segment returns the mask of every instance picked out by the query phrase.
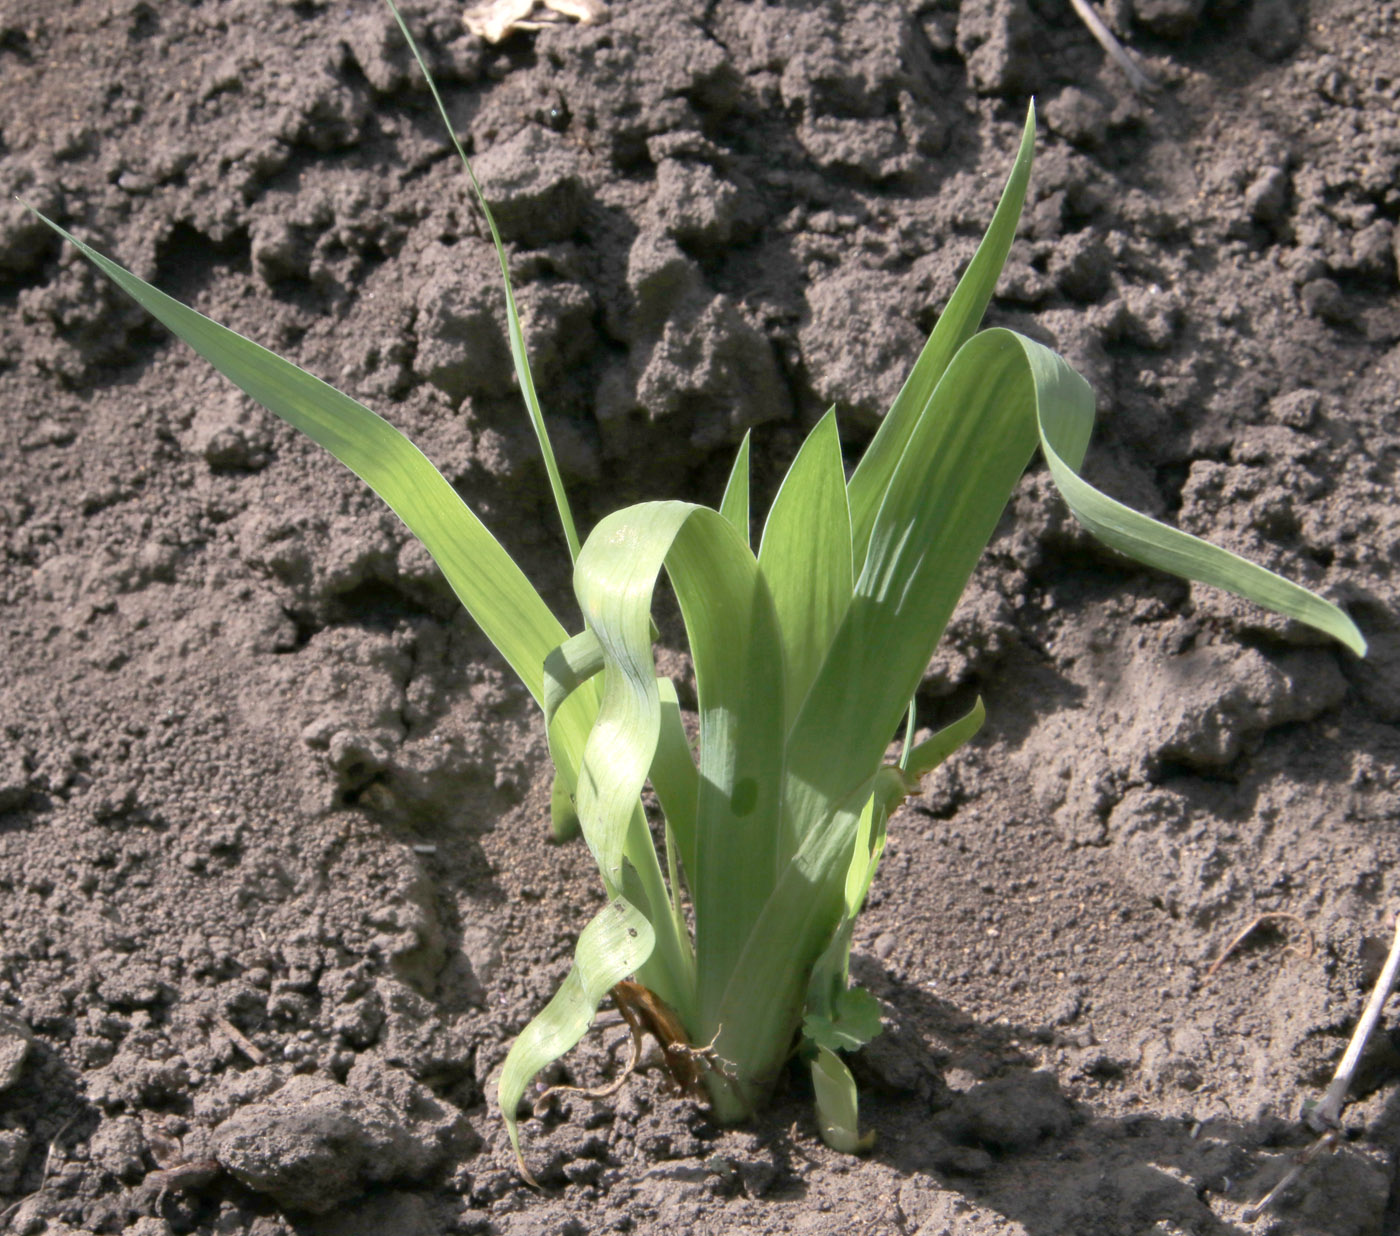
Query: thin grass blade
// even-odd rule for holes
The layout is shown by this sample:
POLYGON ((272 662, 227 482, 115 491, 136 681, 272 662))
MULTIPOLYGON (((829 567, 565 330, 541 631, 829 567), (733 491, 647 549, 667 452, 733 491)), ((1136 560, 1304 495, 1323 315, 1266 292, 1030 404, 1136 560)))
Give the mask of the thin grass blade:
POLYGON ((1014 238, 1029 181, 1034 155, 1035 111, 1033 102, 1029 107, 1017 156, 991 223, 910 374, 854 472, 849 487, 855 561, 858 569, 864 560, 874 522, 888 484, 903 457, 910 438, 928 400, 958 350, 978 329, 1014 238))
POLYGON ((739 448, 718 510, 739 532, 746 546, 751 543, 750 526, 750 454, 751 432, 747 430, 739 448))
POLYGON ((515 563, 426 457, 403 434, 371 410, 298 367, 159 291, 37 212, 32 212, 77 248, 138 303, 257 402, 315 440, 370 485, 424 544, 469 612, 537 700, 543 702, 543 659, 567 634, 515 563))
POLYGON ((424 77, 452 143, 466 171, 475 195, 484 213, 500 266, 506 298, 510 347, 517 377, 530 421, 538 442, 553 496, 572 560, 576 560, 581 547, 570 506, 547 430, 529 365, 524 336, 509 274, 507 255, 497 225, 469 160, 457 136, 436 85, 413 36, 393 0, 386 1, 424 77))

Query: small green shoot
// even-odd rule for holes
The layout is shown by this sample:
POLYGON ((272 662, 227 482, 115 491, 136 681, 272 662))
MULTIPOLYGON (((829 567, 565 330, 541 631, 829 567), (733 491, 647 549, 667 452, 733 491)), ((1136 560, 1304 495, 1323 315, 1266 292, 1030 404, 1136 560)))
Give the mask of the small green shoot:
MULTIPOLYGON (((611 990, 638 1035, 645 1029, 697 1069, 719 1120, 740 1121, 761 1105, 794 1054, 809 1066, 822 1136, 840 1150, 865 1150, 854 1082, 839 1053, 856 1049, 881 1029, 877 1002, 849 984, 852 930, 881 859, 889 815, 983 723, 983 707, 917 745, 911 699, 962 591, 1037 446, 1072 513, 1102 541, 1139 562, 1232 591, 1325 632, 1361 655, 1366 645, 1352 621, 1332 604, 1245 560, 1135 512, 1100 493, 1078 475, 1095 412, 1091 389, 1054 351, 1006 329, 977 330, 1012 242, 1032 169, 1034 110, 987 233, 881 427, 848 481, 833 411, 810 432, 768 512, 757 553, 750 547, 749 442, 745 437, 718 509, 677 501, 648 502, 609 514, 580 545, 533 384, 502 242, 473 175, 505 282, 511 347, 526 409, 538 438, 570 554, 584 630, 571 635, 445 479, 404 436, 370 410, 281 358, 173 300, 51 223, 119 286, 259 403, 315 439, 368 483, 426 545, 463 603, 542 707, 556 775, 551 812, 558 834, 580 825, 609 901, 579 936, 573 966, 555 996, 513 1043, 499 1083, 499 1103, 518 1156, 518 1108, 534 1075, 578 1043, 611 990), (699 700, 699 751, 692 751, 673 684, 655 673, 651 600, 663 568, 681 605, 699 700), (655 847, 639 797, 649 782, 665 813, 664 856, 655 847), (901 759, 887 764, 885 751, 903 723, 906 737, 901 759)), ((427 76, 411 33, 388 1, 427 76)))

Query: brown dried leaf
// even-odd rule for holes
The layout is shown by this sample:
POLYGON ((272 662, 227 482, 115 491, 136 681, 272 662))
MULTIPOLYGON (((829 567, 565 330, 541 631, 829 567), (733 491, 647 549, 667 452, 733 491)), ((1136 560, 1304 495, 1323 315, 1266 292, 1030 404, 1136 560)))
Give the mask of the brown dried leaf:
POLYGON ((469 32, 491 43, 499 43, 516 30, 536 30, 565 18, 572 18, 587 25, 604 19, 606 12, 602 0, 484 0, 466 9, 463 21, 469 32))

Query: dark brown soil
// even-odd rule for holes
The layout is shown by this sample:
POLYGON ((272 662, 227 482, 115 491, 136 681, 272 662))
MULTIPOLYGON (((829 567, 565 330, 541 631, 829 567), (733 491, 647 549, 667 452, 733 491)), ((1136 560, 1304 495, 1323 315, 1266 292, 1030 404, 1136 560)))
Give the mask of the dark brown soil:
MULTIPOLYGON (((1400 10, 1389 0, 1110 0, 1110 19, 1147 57, 1163 88, 1137 101, 1064 0, 615 0, 606 25, 563 24, 489 48, 465 32, 454 2, 406 5, 505 225, 540 386, 583 523, 641 496, 716 501, 736 442, 751 427, 765 495, 808 426, 834 401, 853 455, 892 396, 991 212, 1031 92, 1044 119, 1031 201, 990 319, 1050 340, 1085 371, 1102 398, 1089 475, 1113 494, 1282 570, 1346 604, 1372 642, 1366 662, 1225 597, 1131 569, 1076 530, 1038 467, 1027 475, 925 683, 929 722, 985 696, 985 733, 900 814, 856 944, 855 972, 886 1003, 887 1029, 856 1062, 876 1151, 856 1160, 821 1145, 799 1079, 753 1127, 721 1131, 647 1072, 608 1105, 576 1100, 524 1132, 544 1192, 520 1183, 487 1091, 511 1038, 552 992, 600 892, 585 849, 546 843, 548 766, 535 710, 395 520, 345 470, 228 388, 10 203, 0 206, 0 1205, 13 1232, 286 1234, 593 1233, 1368 1234, 1399 1231, 1400 1050, 1382 1028, 1345 1117, 1346 1142, 1272 1218, 1243 1220, 1305 1142, 1296 1114, 1327 1082, 1384 952, 1400 879, 1400 520, 1394 498, 1400 445, 1400 10), (1261 913, 1272 917, 1212 972, 1227 943, 1261 913)), ((396 421, 445 470, 563 614, 572 614, 566 558, 501 338, 502 304, 479 217, 404 49, 377 0, 7 0, 0 14, 0 190, 22 196, 173 293, 333 381, 396 421)), ((612 1028, 566 1060, 560 1079, 598 1079, 621 1064, 612 1028)))

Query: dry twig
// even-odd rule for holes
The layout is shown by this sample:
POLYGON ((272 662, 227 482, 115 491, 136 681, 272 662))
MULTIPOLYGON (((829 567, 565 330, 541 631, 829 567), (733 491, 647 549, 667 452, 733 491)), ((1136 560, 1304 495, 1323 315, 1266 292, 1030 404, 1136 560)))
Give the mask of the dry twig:
POLYGON ((1306 1114, 1307 1124, 1321 1135, 1296 1157, 1293 1167, 1257 1205, 1245 1211, 1242 1217, 1251 1222, 1284 1194, 1322 1152, 1334 1151, 1340 1139, 1340 1114, 1366 1045, 1379 1019, 1384 1006, 1400 975, 1400 914, 1395 920, 1395 933, 1388 957, 1336 1072, 1321 1101, 1306 1114))
POLYGON ((1315 938, 1305 922, 1297 916, 1287 912, 1267 912, 1258 915, 1233 938, 1206 973, 1204 981, 1208 982, 1217 972, 1223 964, 1244 942, 1258 928, 1268 922, 1276 920, 1289 921, 1295 923, 1307 933, 1308 945, 1306 954, 1299 954, 1291 945, 1285 950, 1285 954, 1292 952, 1306 959, 1312 956, 1316 948, 1315 938))
POLYGON ((265 1064, 267 1058, 264 1052, 253 1043, 226 1018, 220 1017, 216 1019, 217 1026, 235 1048, 243 1052, 254 1064, 259 1065, 265 1064))
POLYGON ((1089 0, 1071 0, 1072 6, 1095 39, 1126 76, 1132 89, 1139 94, 1149 94, 1156 89, 1157 84, 1147 71, 1142 67, 1133 53, 1123 46, 1100 17, 1089 0))
POLYGON ((54 1134, 48 1143, 46 1150, 44 1164, 39 1185, 32 1193, 16 1201, 0 1213, 0 1224, 7 1222, 12 1213, 30 1198, 42 1193, 47 1183, 52 1164, 54 1146, 73 1122, 74 1117, 70 1117, 54 1134))

